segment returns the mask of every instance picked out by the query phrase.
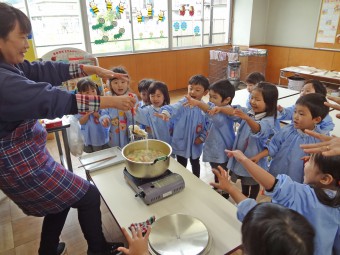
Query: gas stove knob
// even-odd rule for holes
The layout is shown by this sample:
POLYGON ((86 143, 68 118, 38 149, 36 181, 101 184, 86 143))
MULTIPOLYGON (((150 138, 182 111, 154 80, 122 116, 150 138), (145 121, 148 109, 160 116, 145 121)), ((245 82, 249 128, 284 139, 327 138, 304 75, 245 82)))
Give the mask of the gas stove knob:
POLYGON ((138 193, 134 196, 137 197, 144 198, 145 196, 145 195, 144 191, 142 191, 138 193))

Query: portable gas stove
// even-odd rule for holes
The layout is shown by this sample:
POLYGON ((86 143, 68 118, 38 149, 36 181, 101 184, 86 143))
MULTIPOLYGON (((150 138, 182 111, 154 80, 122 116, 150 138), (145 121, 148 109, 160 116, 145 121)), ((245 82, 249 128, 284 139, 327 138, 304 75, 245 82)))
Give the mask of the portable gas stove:
POLYGON ((133 176, 128 172, 126 167, 123 172, 124 173, 124 177, 127 182, 132 188, 136 193, 135 197, 139 197, 148 205, 149 205, 179 192, 184 189, 185 185, 184 180, 179 174, 171 172, 170 170, 166 170, 165 173, 158 177, 154 178, 137 178, 133 176))

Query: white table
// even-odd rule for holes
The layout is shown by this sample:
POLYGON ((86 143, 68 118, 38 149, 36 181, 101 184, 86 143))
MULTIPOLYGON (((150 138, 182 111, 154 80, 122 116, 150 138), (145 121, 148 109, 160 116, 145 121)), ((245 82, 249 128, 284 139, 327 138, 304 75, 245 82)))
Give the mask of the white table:
POLYGON ((143 222, 151 216, 155 214, 156 220, 163 216, 176 213, 180 213, 193 216, 201 220, 207 227, 212 236, 213 244, 210 254, 217 255, 225 254, 234 251, 241 243, 241 224, 236 217, 236 207, 216 192, 210 186, 199 179, 181 165, 175 160, 171 158, 169 169, 174 172, 180 174, 183 178, 185 182, 185 189, 179 193, 147 206, 139 197, 135 197, 135 193, 128 185, 124 179, 123 175, 124 163, 119 164, 96 171, 89 174, 94 183, 98 188, 105 202, 120 226, 125 228, 129 227, 131 223, 143 222))
POLYGON ((336 110, 334 110, 334 109, 330 111, 329 114, 332 118, 335 125, 334 129, 331 133, 331 135, 336 135, 334 136, 340 137, 340 118, 339 120, 336 116, 336 114, 340 114, 340 111, 336 110))
POLYGON ((293 95, 289 97, 282 98, 278 100, 278 105, 282 106, 283 107, 288 107, 294 105, 295 105, 296 101, 300 98, 300 94, 296 94, 298 95, 293 95))
MULTIPOLYGON (((241 89, 243 90, 238 90, 235 92, 235 96, 232 102, 232 105, 239 105, 243 107, 246 107, 246 102, 249 96, 249 91, 248 93, 247 89, 241 89)), ((299 95, 300 92, 298 91, 293 90, 277 86, 279 95, 278 96, 279 99, 284 98, 290 97, 294 95, 299 95)))

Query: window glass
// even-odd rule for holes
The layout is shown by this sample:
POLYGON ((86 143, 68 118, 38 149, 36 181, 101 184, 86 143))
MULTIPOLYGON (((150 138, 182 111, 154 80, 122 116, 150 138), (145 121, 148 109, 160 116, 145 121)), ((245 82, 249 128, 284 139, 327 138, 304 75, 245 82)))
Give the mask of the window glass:
POLYGON ((153 49, 168 48, 168 24, 169 20, 167 8, 167 0, 155 0, 150 1, 140 0, 132 0, 132 10, 133 16, 132 20, 133 25, 134 45, 136 51, 150 50, 153 49))
POLYGON ((172 5, 172 44, 174 48, 178 47, 182 47, 201 46, 202 36, 202 1, 197 1, 185 0, 187 1, 179 0, 173 0, 172 5))
POLYGON ((98 53, 119 52, 132 51, 132 37, 130 21, 130 8, 129 1, 97 0, 86 0, 87 4, 87 12, 91 44, 92 52, 94 54, 98 53))

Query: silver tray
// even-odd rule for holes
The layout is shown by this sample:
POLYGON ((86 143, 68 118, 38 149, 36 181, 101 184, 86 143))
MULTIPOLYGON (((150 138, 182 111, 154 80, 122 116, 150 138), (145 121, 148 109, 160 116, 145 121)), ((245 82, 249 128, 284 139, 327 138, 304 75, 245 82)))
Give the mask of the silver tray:
POLYGON ((85 170, 90 171, 90 172, 105 168, 109 166, 110 166, 124 162, 125 162, 125 160, 122 155, 121 150, 119 147, 111 147, 113 148, 106 149, 99 151, 87 154, 83 156, 79 157, 79 159, 82 165, 86 165, 87 166, 84 166, 85 170), (89 164, 89 163, 103 159, 115 155, 116 155, 116 157, 98 162, 91 164, 89 164))
POLYGON ((149 237, 149 252, 154 255, 165 255, 169 254, 174 255, 199 255, 208 254, 211 248, 212 239, 205 225, 198 219, 189 215, 179 214, 172 214, 160 218, 153 223, 152 227, 152 231, 149 237))

